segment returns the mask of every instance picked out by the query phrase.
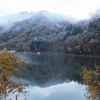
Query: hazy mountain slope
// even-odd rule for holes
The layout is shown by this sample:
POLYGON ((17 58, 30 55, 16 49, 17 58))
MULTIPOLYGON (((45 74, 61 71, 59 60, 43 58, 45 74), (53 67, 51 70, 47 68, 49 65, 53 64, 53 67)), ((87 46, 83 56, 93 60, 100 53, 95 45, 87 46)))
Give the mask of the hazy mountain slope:
POLYGON ((36 52, 39 51, 43 52, 47 51, 71 53, 82 54, 100 54, 100 20, 99 16, 93 19, 94 18, 92 18, 88 20, 83 20, 76 23, 73 22, 68 19, 68 17, 52 13, 45 11, 38 11, 40 12, 32 13, 18 13, 22 15, 21 16, 25 15, 21 20, 20 18, 15 21, 12 19, 11 23, 13 24, 6 24, 6 26, 0 26, 0 49, 2 49, 5 47, 11 50, 13 49, 17 51, 32 51, 36 52), (11 26, 9 27, 7 27, 7 25, 11 26))
MULTIPOLYGON (((18 46, 17 47, 20 47, 18 44, 23 45, 21 44, 25 44, 23 43, 27 44, 31 45, 29 44, 33 42, 31 41, 35 41, 39 39, 39 41, 44 41, 44 40, 53 39, 51 38, 57 36, 58 33, 64 35, 66 31, 65 30, 66 26, 70 24, 70 23, 64 15, 64 17, 61 15, 56 14, 45 11, 39 11, 41 12, 37 12, 33 14, 30 14, 33 16, 29 17, 31 16, 26 17, 28 19, 24 19, 25 17, 23 19, 25 20, 19 19, 17 19, 16 22, 13 22, 13 20, 10 20, 14 23, 12 25, 9 29, 3 28, 1 27, 0 41, 2 46, 7 42, 7 46, 5 47, 9 47, 9 49, 13 48, 17 48, 16 47, 10 46, 8 45, 9 44, 11 44, 15 46, 15 42, 18 46), (26 41, 27 43, 25 43, 26 41)), ((27 15, 27 13, 24 13, 24 15, 27 15)), ((22 17, 22 13, 20 13, 21 15, 22 17)), ((59 37, 60 39, 60 36, 59 37)), ((34 51, 34 48, 33 49, 34 51)))
POLYGON ((0 17, 0 25, 7 25, 12 24, 17 21, 21 21, 25 19, 27 19, 33 16, 35 14, 33 13, 23 12, 19 12, 21 13, 9 15, 2 17, 0 17))
MULTIPOLYGON (((40 12, 32 13, 23 12, 16 14, 7 16, 0 18, 0 33, 9 33, 10 30, 12 30, 11 34, 12 33, 18 33, 20 32, 16 32, 14 31, 25 30, 28 28, 29 30, 29 27, 32 28, 34 27, 36 30, 38 24, 39 27, 39 25, 44 27, 45 29, 45 25, 47 27, 49 26, 61 28, 63 26, 59 24, 63 23, 63 24, 65 23, 66 25, 66 22, 75 20, 74 18, 67 16, 60 15, 53 13, 52 13, 45 11, 38 11, 40 12)), ((21 31, 20 33, 22 33, 21 31)))
POLYGON ((46 17, 50 20, 56 19, 57 20, 62 20, 63 19, 68 20, 73 22, 74 20, 75 22, 79 20, 66 15, 62 15, 54 13, 51 13, 47 11, 39 11, 37 12, 29 12, 31 13, 25 12, 21 12, 17 14, 8 15, 3 17, 0 17, 0 25, 6 25, 10 23, 18 21, 23 21, 21 20, 27 19, 33 16, 41 15, 46 17))

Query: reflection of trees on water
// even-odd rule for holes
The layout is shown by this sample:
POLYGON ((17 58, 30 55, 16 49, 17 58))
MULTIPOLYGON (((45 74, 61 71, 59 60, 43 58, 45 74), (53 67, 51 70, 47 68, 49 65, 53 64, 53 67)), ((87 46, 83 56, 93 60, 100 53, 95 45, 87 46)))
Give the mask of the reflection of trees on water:
POLYGON ((72 80, 77 82, 79 83, 83 83, 82 76, 81 78, 80 73, 82 70, 82 66, 91 66, 92 69, 92 66, 97 62, 98 64, 98 60, 96 59, 89 59, 71 56, 60 55, 46 54, 37 55, 31 54, 33 55, 27 55, 29 56, 31 61, 29 62, 31 63, 26 64, 25 69, 27 70, 23 72, 22 71, 22 76, 21 76, 22 78, 32 82, 33 83, 38 84, 36 85, 44 86, 47 82, 48 84, 48 85, 60 83, 67 81, 68 83, 68 81, 72 81, 72 80))

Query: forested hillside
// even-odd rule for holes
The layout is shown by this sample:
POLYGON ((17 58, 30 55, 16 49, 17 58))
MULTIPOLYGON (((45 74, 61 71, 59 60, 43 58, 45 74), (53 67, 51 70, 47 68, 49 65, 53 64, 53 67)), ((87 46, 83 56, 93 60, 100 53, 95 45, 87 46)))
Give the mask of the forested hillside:
POLYGON ((61 52, 68 53, 83 54, 87 54, 100 55, 100 17, 98 16, 92 17, 91 19, 79 21, 72 18, 68 16, 64 16, 44 11, 39 11, 41 12, 32 13, 28 15, 28 13, 24 13, 24 16, 26 16, 27 15, 28 17, 25 17, 23 19, 10 21, 10 24, 6 23, 6 25, 2 24, 0 24, 0 49, 2 49, 6 47, 9 50, 23 51, 34 52, 61 52), (8 27, 10 28, 7 28, 8 27))

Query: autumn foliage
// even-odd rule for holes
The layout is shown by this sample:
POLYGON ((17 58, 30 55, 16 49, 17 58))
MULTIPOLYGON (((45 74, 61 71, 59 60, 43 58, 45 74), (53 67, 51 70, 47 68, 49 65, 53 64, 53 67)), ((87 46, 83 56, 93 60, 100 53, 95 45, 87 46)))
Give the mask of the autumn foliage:
POLYGON ((85 97, 86 95, 87 100, 100 100, 100 66, 95 65, 95 69, 97 70, 88 70, 87 71, 86 66, 83 71, 83 76, 84 82, 86 86, 86 92, 85 97))
MULTIPOLYGON (((9 77, 12 75, 14 74, 12 73, 17 73, 19 70, 20 65, 23 63, 20 59, 16 54, 13 54, 8 51, 6 50, 8 49, 4 49, 4 50, 0 52, 0 100, 3 100, 5 97, 5 100, 6 100, 6 97, 11 93, 15 93, 15 92, 19 93, 23 92, 21 93, 26 92, 22 90, 24 90, 24 87, 20 84, 22 83, 17 83, 12 81, 9 77)), ((16 100, 17 100, 17 94, 16 96, 16 100)))

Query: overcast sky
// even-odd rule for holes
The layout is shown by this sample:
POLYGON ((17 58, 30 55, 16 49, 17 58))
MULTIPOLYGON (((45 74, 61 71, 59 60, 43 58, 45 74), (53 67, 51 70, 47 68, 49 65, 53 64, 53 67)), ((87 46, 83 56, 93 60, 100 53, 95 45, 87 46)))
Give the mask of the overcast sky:
POLYGON ((82 19, 87 18, 90 14, 91 13, 95 11, 96 9, 100 8, 100 0, 0 0, 0 16, 4 16, 10 14, 16 13, 24 11, 33 12, 44 10, 45 10, 56 13, 60 14, 69 15, 73 17, 82 19))

